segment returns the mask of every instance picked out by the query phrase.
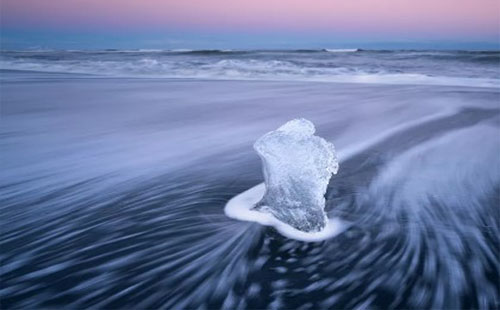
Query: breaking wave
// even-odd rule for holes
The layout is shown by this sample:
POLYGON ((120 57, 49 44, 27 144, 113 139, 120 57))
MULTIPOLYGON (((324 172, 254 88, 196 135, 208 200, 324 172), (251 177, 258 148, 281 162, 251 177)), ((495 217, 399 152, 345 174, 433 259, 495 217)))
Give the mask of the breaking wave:
POLYGON ((154 78, 178 78, 246 80, 313 81, 317 82, 406 84, 495 87, 500 86, 500 52, 434 51, 374 51, 358 49, 333 49, 280 51, 276 50, 257 51, 245 50, 215 50, 113 50, 91 51, 6 51, 0 52, 0 69, 6 70, 87 74, 102 76, 154 78))
POLYGON ((324 51, 332 53, 342 53, 357 52, 362 51, 359 49, 324 49, 324 51))

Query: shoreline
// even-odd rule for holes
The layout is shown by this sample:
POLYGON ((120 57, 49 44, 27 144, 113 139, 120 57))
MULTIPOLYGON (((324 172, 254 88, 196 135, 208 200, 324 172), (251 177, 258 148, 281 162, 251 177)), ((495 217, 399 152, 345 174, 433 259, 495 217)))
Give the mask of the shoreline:
POLYGON ((99 80, 126 80, 155 81, 173 81, 177 82, 181 81, 206 82, 246 82, 271 83, 324 84, 331 85, 390 86, 412 86, 417 87, 421 86, 432 87, 457 87, 478 88, 495 89, 500 90, 500 80, 492 79, 461 77, 435 76, 423 76, 419 77, 432 79, 425 82, 416 82, 406 81, 400 82, 393 80, 392 82, 386 81, 370 81, 370 79, 378 77, 394 77, 390 74, 385 76, 376 74, 369 77, 366 81, 364 76, 351 76, 354 78, 360 78, 360 81, 352 80, 330 80, 318 78, 305 79, 281 78, 250 78, 238 77, 234 78, 198 77, 183 77, 179 76, 173 77, 169 76, 139 75, 102 75, 94 73, 76 72, 50 71, 22 70, 0 68, 0 81, 7 81, 14 75, 16 79, 31 78, 35 76, 39 79, 48 80, 62 78, 69 78, 72 80, 90 80, 94 79, 99 80), (433 79, 446 79, 458 81, 458 83, 434 83, 430 81, 433 79), (475 85, 468 84, 467 81, 474 81, 479 83, 475 85))

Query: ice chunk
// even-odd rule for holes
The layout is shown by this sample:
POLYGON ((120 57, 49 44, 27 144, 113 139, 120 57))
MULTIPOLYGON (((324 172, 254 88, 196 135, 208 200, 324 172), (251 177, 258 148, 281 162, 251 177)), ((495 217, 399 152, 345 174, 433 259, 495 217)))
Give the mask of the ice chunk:
POLYGON ((262 159, 266 190, 262 199, 255 207, 258 211, 271 213, 275 217, 297 229, 306 232, 317 232, 323 229, 328 221, 324 210, 325 202, 324 196, 331 176, 337 173, 338 167, 334 146, 322 138, 314 135, 315 129, 314 124, 305 119, 295 119, 288 122, 276 130, 264 135, 255 142, 254 148, 262 159))

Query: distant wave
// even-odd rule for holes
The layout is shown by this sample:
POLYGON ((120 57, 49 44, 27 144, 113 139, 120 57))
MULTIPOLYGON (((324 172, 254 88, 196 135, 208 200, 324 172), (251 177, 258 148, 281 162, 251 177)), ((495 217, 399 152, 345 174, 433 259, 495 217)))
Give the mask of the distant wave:
POLYGON ((239 54, 248 53, 249 51, 242 50, 238 50, 224 49, 223 50, 217 49, 209 49, 205 50, 170 50, 170 52, 179 53, 189 54, 194 55, 206 55, 208 56, 212 55, 231 54, 239 54))
MULTIPOLYGON (((27 72, 68 73, 115 77, 146 78, 170 78, 193 79, 233 80, 293 81, 316 82, 349 83, 376 84, 407 85, 430 85, 453 86, 494 87, 500 87, 500 83, 498 79, 478 78, 450 77, 442 76, 429 76, 420 74, 400 73, 377 73, 359 72, 340 74, 318 74, 312 75, 289 72, 257 72, 233 69, 207 70, 189 70, 173 72, 148 72, 146 69, 141 72, 110 71, 104 68, 93 70, 82 68, 81 69, 75 68, 70 69, 66 68, 56 67, 51 68, 38 66, 19 68, 8 67, 0 64, 0 70, 27 72)), ((274 68, 279 68, 280 64, 276 64, 274 68)))
POLYGON ((243 80, 299 81, 379 84, 404 84, 427 85, 470 86, 485 87, 500 87, 499 79, 440 76, 433 76, 416 73, 401 73, 382 71, 367 71, 362 69, 341 67, 333 68, 310 67, 305 68, 288 61, 231 60, 227 59, 210 64, 198 65, 192 65, 165 63, 154 59, 144 58, 137 61, 127 63, 119 62, 88 61, 77 63, 70 62, 64 63, 52 63, 20 62, 16 63, 0 61, 0 69, 7 70, 47 72, 85 74, 120 77, 184 78, 243 80))
POLYGON ((89 55, 102 53, 113 54, 131 53, 132 54, 148 53, 155 54, 161 53, 170 54, 179 54, 207 56, 213 55, 248 54, 260 55, 265 54, 281 54, 283 55, 301 53, 299 54, 318 53, 354 53, 361 52, 364 54, 386 54, 417 57, 433 57, 443 59, 454 59, 473 60, 476 58, 487 59, 493 61, 500 61, 500 50, 496 51, 476 51, 454 50, 396 50, 374 49, 350 48, 345 48, 333 49, 329 48, 315 49, 194 49, 180 48, 178 49, 111 49, 89 50, 67 50, 45 49, 15 50, 0 50, 0 54, 16 54, 20 55, 37 54, 50 54, 54 53, 63 54, 77 54, 81 53, 89 55))
POLYGON ((321 82, 442 85, 492 87, 500 87, 500 51, 421 51, 407 50, 403 51, 348 49, 325 49, 269 50, 230 50, 212 49, 202 50, 180 49, 165 50, 157 49, 118 50, 111 49, 95 51, 0 51, 0 69, 7 70, 68 73, 123 77, 186 78, 244 80, 316 81, 321 82))
POLYGON ((324 51, 331 53, 344 53, 357 52, 362 50, 355 48, 357 49, 324 49, 324 51))

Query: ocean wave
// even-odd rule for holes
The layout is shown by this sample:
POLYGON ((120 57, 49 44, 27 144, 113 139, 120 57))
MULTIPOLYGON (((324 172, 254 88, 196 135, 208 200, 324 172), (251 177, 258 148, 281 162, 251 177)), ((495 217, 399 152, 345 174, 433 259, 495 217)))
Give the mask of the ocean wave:
POLYGON ((227 79, 234 80, 277 80, 358 83, 443 85, 494 87, 500 86, 500 52, 410 51, 370 51, 359 49, 338 49, 318 50, 312 49, 287 51, 271 50, 263 51, 207 49, 203 50, 180 49, 166 50, 158 49, 116 50, 112 49, 96 51, 13 51, 0 53, 0 69, 8 70, 67 73, 122 77, 227 79))
POLYGON ((102 62, 68 62, 62 63, 10 62, 0 61, 0 69, 5 70, 28 71, 58 73, 90 74, 99 76, 141 78, 178 78, 232 80, 255 80, 288 81, 330 82, 343 83, 436 85, 453 86, 500 87, 500 79, 444 76, 434 76, 417 73, 403 73, 391 72, 383 70, 371 71, 356 68, 340 67, 335 68, 303 67, 296 65, 291 62, 275 60, 271 61, 245 60, 237 60, 225 59, 215 63, 198 65, 194 64, 187 65, 170 63, 148 58, 144 58, 133 62, 126 63, 114 61, 102 62))
POLYGON ((184 50, 180 49, 182 50, 171 50, 168 52, 185 54, 192 55, 206 56, 217 55, 238 54, 242 54, 250 52, 248 51, 241 50, 223 49, 216 49, 196 50, 184 50))
POLYGON ((332 68, 310 67, 301 67, 287 61, 229 60, 224 60, 211 64, 198 65, 194 64, 184 65, 162 62, 156 59, 144 58, 131 63, 115 62, 48 63, 21 62, 15 63, 0 61, 0 69, 6 70, 84 74, 89 74, 101 76, 138 78, 179 78, 227 80, 255 80, 323 82, 376 84, 394 84, 460 86, 491 87, 500 87, 500 79, 444 76, 434 76, 417 73, 401 73, 382 70, 376 71, 367 71, 362 69, 342 67, 332 68))
POLYGON ((356 48, 354 49, 324 49, 323 51, 331 53, 343 53, 358 52, 362 50, 356 48))

